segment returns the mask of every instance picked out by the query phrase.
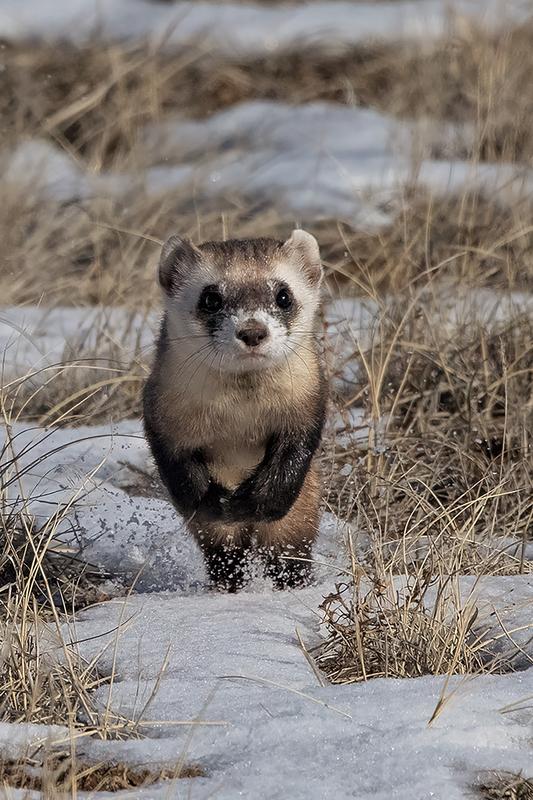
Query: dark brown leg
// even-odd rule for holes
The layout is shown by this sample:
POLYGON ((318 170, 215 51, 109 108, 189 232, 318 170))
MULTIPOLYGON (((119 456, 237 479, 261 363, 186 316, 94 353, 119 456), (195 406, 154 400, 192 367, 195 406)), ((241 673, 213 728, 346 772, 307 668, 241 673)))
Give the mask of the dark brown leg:
POLYGON ((266 576, 272 580, 276 588, 280 589, 301 587, 310 583, 313 575, 312 548, 317 535, 320 516, 320 483, 318 473, 313 465, 307 476, 299 496, 289 512, 279 521, 259 525, 256 530, 260 551, 264 558, 266 576))
POLYGON ((247 529, 230 526, 220 526, 213 523, 197 524, 191 523, 190 528, 204 556, 206 567, 210 580, 215 587, 221 590, 233 593, 241 589, 249 579, 250 575, 251 536, 247 529))
POLYGON ((313 573, 312 564, 310 560, 312 556, 312 541, 300 541, 297 546, 289 544, 284 547, 271 546, 264 549, 265 576, 271 579, 276 589, 296 588, 306 586, 311 582, 313 573))

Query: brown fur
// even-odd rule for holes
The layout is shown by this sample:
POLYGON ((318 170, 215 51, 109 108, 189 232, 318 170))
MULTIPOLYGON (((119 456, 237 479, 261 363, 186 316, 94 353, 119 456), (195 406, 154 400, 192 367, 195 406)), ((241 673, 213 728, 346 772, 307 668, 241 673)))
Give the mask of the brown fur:
POLYGON ((259 463, 263 456, 268 430, 284 425, 293 426, 306 423, 306 408, 319 387, 319 367, 317 355, 313 352, 304 352, 293 356, 277 370, 241 375, 193 375, 196 364, 182 368, 179 386, 175 378, 177 371, 171 354, 163 356, 158 372, 159 397, 156 412, 168 438, 180 447, 206 448, 214 476, 233 467, 236 473, 222 484, 229 486, 242 481, 246 473, 259 463), (238 469, 240 464, 248 464, 248 468, 238 469))
MULTIPOLYGON (((289 576, 301 572, 301 579, 296 581, 296 585, 303 583, 311 567, 312 548, 317 535, 320 519, 321 481, 317 463, 313 462, 297 499, 287 514, 280 520, 268 523, 257 523, 253 525, 231 525, 201 522, 192 517, 187 526, 201 548, 205 552, 213 548, 224 547, 230 558, 233 550, 236 558, 251 553, 252 539, 256 540, 259 551, 263 553, 266 564, 265 574, 281 589, 289 582, 289 576)), ((246 566, 243 576, 236 575, 237 584, 246 581, 246 566)))
MULTIPOLYGON (((153 368, 145 411, 151 425, 162 433, 170 451, 201 451, 212 479, 227 489, 236 490, 263 460, 272 431, 305 430, 312 426, 325 389, 314 332, 314 309, 318 302, 318 281, 313 285, 310 268, 302 255, 298 255, 302 265, 292 266, 282 259, 284 243, 260 239, 241 242, 222 242, 201 244, 202 266, 198 268, 186 260, 194 257, 187 245, 180 251, 182 282, 193 286, 195 280, 210 284, 229 276, 234 285, 253 286, 281 274, 284 281, 289 276, 302 306, 298 344, 287 352, 279 363, 267 369, 240 373, 218 370, 196 353, 198 339, 189 342, 173 321, 171 306, 167 312, 168 331, 153 368), (199 279, 195 273, 199 268, 204 273, 199 279)), ((279 520, 236 523, 208 521, 193 513, 187 525, 204 552, 208 565, 218 558, 233 558, 239 563, 251 550, 253 540, 264 555, 267 572, 279 586, 296 583, 292 578, 301 564, 290 563, 290 555, 309 560, 318 529, 321 489, 317 466, 313 460, 298 495, 286 514, 279 520)), ((163 262, 165 291, 172 298, 174 268, 163 262)), ((244 575, 236 574, 235 585, 243 583, 244 575)), ((217 583, 216 568, 210 575, 217 583)), ((163 259, 169 259, 164 249, 163 259)))

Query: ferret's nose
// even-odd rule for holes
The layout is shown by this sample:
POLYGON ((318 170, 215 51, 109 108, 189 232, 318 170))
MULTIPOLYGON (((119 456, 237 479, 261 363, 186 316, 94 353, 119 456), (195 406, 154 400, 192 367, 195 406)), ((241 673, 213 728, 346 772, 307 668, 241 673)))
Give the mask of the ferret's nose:
POLYGON ((262 323, 254 321, 250 321, 243 324, 243 325, 236 333, 236 337, 249 347, 255 347, 268 337, 268 328, 262 323))

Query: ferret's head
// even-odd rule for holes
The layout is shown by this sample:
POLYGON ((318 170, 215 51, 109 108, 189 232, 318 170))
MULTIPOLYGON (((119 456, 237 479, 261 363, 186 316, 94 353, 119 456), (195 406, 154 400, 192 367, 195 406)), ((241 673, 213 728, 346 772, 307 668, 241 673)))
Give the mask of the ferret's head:
POLYGON ((187 240, 173 235, 163 246, 159 270, 159 280, 166 296, 168 340, 185 353, 201 352, 203 364, 209 369, 227 372, 244 372, 269 368, 287 361, 312 336, 318 307, 322 270, 318 244, 313 236, 303 230, 295 230, 286 242, 267 239, 239 240, 205 243, 197 247, 187 240))

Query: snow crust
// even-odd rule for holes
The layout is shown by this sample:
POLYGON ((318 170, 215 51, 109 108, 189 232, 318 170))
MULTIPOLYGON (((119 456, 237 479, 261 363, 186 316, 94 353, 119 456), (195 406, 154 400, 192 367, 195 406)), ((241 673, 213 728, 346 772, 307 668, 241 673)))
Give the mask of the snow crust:
MULTIPOLYGON (((93 755, 114 754, 129 760, 168 762, 181 755, 205 768, 209 777, 194 784, 201 798, 216 788, 222 798, 338 797, 343 798, 465 798, 478 771, 496 767, 527 770, 532 765, 527 712, 501 713, 502 707, 523 701, 533 689, 533 670, 506 676, 487 676, 470 680, 452 679, 445 692, 451 699, 432 727, 427 726, 445 682, 443 677, 403 680, 380 680, 357 686, 321 687, 298 645, 296 628, 308 646, 317 640, 318 624, 316 609, 323 590, 317 587, 290 593, 253 592, 232 596, 212 594, 190 597, 161 594, 108 603, 83 614, 72 633, 82 643, 80 652, 93 657, 109 639, 114 643, 102 657, 104 666, 118 653, 118 682, 110 689, 113 706, 134 717, 144 710, 146 741, 88 746, 93 755), (122 623, 122 631, 97 640, 88 638, 122 623), (189 720, 226 723, 212 726, 175 724, 189 720), (161 686, 155 698, 146 706, 157 680, 161 686)), ((527 599, 532 583, 500 578, 489 580, 496 595, 527 599)), ((99 691, 103 704, 109 700, 109 686, 99 691)), ((153 789, 144 796, 164 797, 153 789)))

